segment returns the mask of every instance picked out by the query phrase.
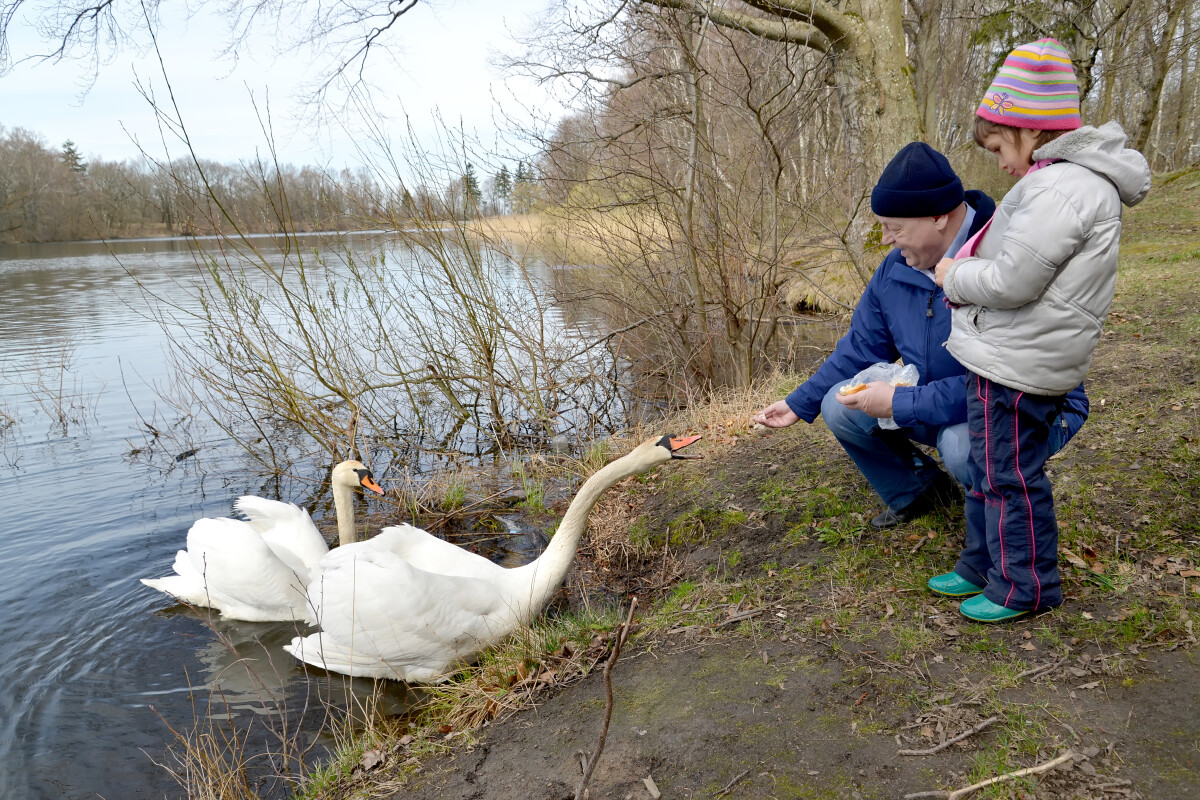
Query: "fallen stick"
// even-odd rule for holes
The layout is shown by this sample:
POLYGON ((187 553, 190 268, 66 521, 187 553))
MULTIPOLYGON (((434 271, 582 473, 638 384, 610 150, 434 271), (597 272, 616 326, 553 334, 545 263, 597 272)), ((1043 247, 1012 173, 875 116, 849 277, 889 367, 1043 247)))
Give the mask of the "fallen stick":
POLYGON ((949 795, 947 800, 957 800, 979 789, 1004 781, 1045 772, 1076 757, 1074 751, 1069 749, 1065 753, 1050 761, 1036 766, 1004 774, 955 791, 949 795))
POLYGON ((713 625, 714 629, 739 622, 759 615, 763 613, 764 609, 760 608, 739 612, 724 620, 713 625))
POLYGON ((986 719, 973 728, 938 745, 932 748, 921 750, 899 750, 897 754, 905 756, 925 756, 934 754, 981 731, 990 725, 998 721, 998 717, 994 716, 986 719))
POLYGON ((1023 671, 1017 675, 1017 679, 1021 679, 1041 674, 1052 670, 1063 665, 1067 662, 1068 657, 1064 657, 1056 662, 1046 664, 1023 671))
POLYGON ((966 787, 952 791, 938 790, 913 793, 904 795, 904 800, 916 800, 920 798, 944 798, 944 800, 958 800, 979 789, 1004 781, 1048 771, 1075 757, 1075 751, 1068 749, 1065 753, 1050 761, 1036 766, 1006 773, 966 787))
POLYGON ((668 634, 673 634, 685 632, 702 628, 710 628, 713 630, 751 618, 762 614, 765 610, 760 608, 740 612, 722 621, 714 623, 698 623, 685 626, 677 627, 668 630, 668 634))
POLYGON ((730 782, 726 784, 724 788, 713 797, 718 798, 722 797, 731 792, 733 787, 750 772, 750 769, 746 769, 733 778, 730 782))
POLYGON ((577 787, 574 800, 583 800, 585 790, 604 748, 612 714, 614 701, 613 697, 611 673, 615 664, 621 653, 622 646, 628 634, 634 613, 638 603, 637 598, 633 596, 627 617, 615 641, 613 651, 605 665, 603 674, 606 696, 606 703, 604 719, 595 750, 591 758, 586 761, 586 767, 577 787))
POLYGON ((1123 787, 1132 785, 1132 781, 1128 779, 1116 779, 1109 782, 1100 784, 1093 787, 1093 788, 1101 791, 1116 787, 1123 787))

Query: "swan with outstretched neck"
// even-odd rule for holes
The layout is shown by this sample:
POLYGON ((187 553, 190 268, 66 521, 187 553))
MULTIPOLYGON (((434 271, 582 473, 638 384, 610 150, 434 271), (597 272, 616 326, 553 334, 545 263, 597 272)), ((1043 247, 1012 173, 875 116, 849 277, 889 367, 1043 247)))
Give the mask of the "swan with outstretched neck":
MULTIPOLYGON (((314 621, 306 590, 329 547, 305 510, 293 504, 244 495, 235 502, 235 509, 248 519, 204 518, 196 521, 188 531, 186 549, 178 551, 173 565, 174 575, 140 581, 187 604, 218 610, 224 618, 247 621, 314 621)), ((353 493, 359 486, 383 495, 370 470, 358 460, 347 460, 334 467, 330 478, 341 546, 356 542, 353 493)))
POLYGON ((533 619, 549 601, 564 580, 586 527, 589 513, 604 492, 622 480, 682 456, 678 451, 701 437, 662 437, 647 441, 592 475, 580 488, 545 551, 533 563, 508 569, 410 525, 391 526, 370 540, 336 549, 323 558, 309 592, 321 631, 295 638, 284 649, 308 664, 351 676, 397 679, 415 683, 434 683, 446 680, 461 665, 533 619))

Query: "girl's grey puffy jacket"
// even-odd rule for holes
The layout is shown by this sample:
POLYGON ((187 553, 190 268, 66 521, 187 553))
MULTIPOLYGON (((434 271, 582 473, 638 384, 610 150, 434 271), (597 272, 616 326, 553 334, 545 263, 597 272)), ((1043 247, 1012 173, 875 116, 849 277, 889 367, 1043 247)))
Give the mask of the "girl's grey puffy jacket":
POLYGON ((1111 122, 1099 128, 1083 127, 1053 140, 1034 153, 1034 160, 1055 159, 1059 161, 1025 175, 1004 197, 972 257, 959 260, 946 273, 943 289, 949 300, 963 307, 955 309, 948 349, 970 371, 1006 386, 1041 395, 1064 395, 1081 382, 1087 372, 1114 294, 1123 203, 1130 206, 1142 201, 1150 187, 1150 169, 1141 153, 1124 147, 1126 138, 1119 124, 1111 122))

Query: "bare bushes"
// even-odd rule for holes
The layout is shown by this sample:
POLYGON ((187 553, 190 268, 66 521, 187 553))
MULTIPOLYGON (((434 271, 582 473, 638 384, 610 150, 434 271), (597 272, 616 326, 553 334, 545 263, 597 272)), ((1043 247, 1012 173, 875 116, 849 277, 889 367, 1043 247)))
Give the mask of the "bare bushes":
MULTIPOLYGON (((415 201, 398 181, 396 190, 357 210, 365 226, 385 231, 338 237, 334 245, 316 248, 297 234, 261 238, 238 234, 199 244, 196 281, 187 289, 194 303, 168 305, 152 298, 154 311, 170 341, 172 356, 183 380, 180 385, 222 429, 267 466, 279 470, 318 452, 333 458, 357 451, 376 460, 383 454, 412 463, 429 450, 479 454, 564 433, 587 439, 606 431, 623 408, 609 351, 588 341, 546 301, 546 269, 505 252, 438 200, 415 201)), ((283 223, 287 222, 287 196, 280 186, 265 186, 283 223)))
POLYGON ((806 289, 805 308, 838 311, 851 307, 865 281, 848 242, 851 222, 860 216, 862 180, 839 139, 840 112, 829 82, 831 63, 819 53, 800 46, 763 47, 748 35, 717 27, 688 14, 639 13, 589 24, 572 19, 547 47, 531 41, 525 59, 514 66, 589 99, 586 109, 561 122, 543 143, 542 178, 550 203, 551 240, 562 255, 587 266, 566 295, 595 305, 618 333, 619 352, 632 363, 642 391, 677 400, 702 395, 722 385, 746 386, 785 356, 789 334, 778 323, 797 309, 787 303, 793 285, 806 289), (841 246, 841 258, 823 260, 821 271, 810 271, 813 241, 841 246))

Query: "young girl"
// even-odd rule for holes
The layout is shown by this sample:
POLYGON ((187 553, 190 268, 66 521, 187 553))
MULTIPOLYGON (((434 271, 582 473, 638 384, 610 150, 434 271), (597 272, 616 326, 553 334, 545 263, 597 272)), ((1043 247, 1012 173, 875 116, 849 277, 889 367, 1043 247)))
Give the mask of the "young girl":
POLYGON ((1056 40, 1044 39, 1016 48, 1004 62, 977 111, 974 134, 977 144, 998 156, 1000 168, 1019 179, 1000 204, 988 228, 966 244, 956 260, 945 259, 936 267, 935 278, 955 307, 948 349, 967 368, 971 490, 966 502, 966 543, 953 572, 929 579, 929 589, 946 596, 968 598, 959 605, 963 615, 980 622, 998 622, 1062 604, 1057 559, 1058 532, 1050 483, 1044 471, 1052 423, 1061 409, 1065 394, 1081 382, 1089 366, 1114 294, 1122 207, 1141 201, 1151 185, 1148 164, 1140 153, 1125 148, 1125 134, 1115 122, 1096 128, 1081 126, 1077 85, 1068 53, 1056 40))

